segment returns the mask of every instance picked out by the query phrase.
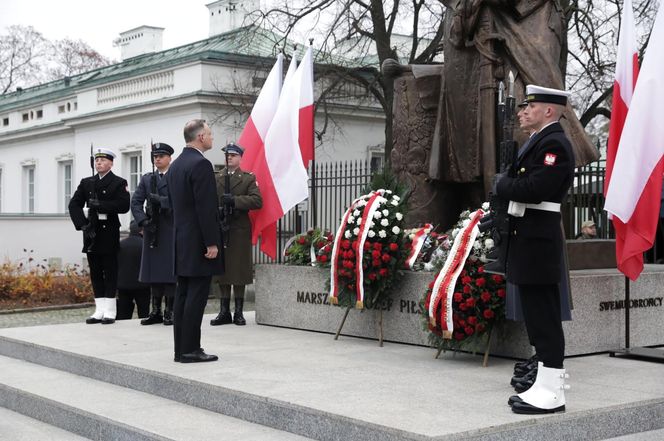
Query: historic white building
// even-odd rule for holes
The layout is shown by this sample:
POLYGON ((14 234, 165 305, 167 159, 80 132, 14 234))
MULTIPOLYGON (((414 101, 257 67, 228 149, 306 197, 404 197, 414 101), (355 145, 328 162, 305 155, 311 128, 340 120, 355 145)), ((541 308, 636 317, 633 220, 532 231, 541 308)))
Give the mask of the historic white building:
MULTIPOLYGON (((8 94, 0 97, 0 259, 18 260, 31 250, 33 258, 49 260, 51 264, 82 263, 82 234, 75 231, 66 211, 68 202, 80 179, 91 174, 89 157, 91 145, 110 148, 118 154, 112 171, 128 180, 131 192, 135 188, 141 175, 151 170, 149 154, 151 140, 170 144, 178 153, 184 144, 182 132, 185 122, 194 118, 204 118, 212 124, 216 147, 206 155, 216 166, 224 162, 220 147, 240 136, 249 109, 275 59, 275 43, 280 37, 255 26, 241 26, 250 2, 222 0, 209 4, 210 38, 172 49, 160 50, 163 28, 144 26, 122 33, 115 42, 121 49, 122 61, 116 64, 8 94)), ((328 114, 338 125, 331 124, 322 143, 317 143, 317 161, 381 158, 385 119, 377 102, 341 96, 326 107, 328 114)), ((126 214, 122 219, 125 230, 131 218, 126 214)), ((320 110, 317 115, 317 125, 321 125, 323 116, 320 110)))

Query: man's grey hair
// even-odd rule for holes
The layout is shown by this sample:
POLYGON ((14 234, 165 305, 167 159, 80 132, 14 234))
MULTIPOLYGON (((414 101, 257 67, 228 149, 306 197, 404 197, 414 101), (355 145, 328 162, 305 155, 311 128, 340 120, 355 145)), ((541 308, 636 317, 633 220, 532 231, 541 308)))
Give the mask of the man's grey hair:
POLYGON ((184 138, 186 143, 194 141, 199 133, 205 128, 206 121, 203 119, 195 119, 186 123, 184 129, 184 138))

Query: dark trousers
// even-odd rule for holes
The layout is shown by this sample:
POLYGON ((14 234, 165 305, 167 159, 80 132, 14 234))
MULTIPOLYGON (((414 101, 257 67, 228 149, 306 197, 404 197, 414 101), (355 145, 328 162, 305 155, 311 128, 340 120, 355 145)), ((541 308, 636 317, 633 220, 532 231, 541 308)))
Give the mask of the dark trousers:
POLYGON ((151 292, 153 296, 161 296, 171 298, 173 298, 175 294, 176 284, 160 283, 155 283, 150 285, 151 292))
POLYGON ((117 310, 116 320, 131 319, 134 311, 134 303, 136 304, 138 317, 143 319, 149 315, 150 297, 150 289, 147 287, 139 289, 118 289, 117 310))
POLYGON ((107 254, 87 253, 87 257, 89 265, 91 282, 95 298, 115 298, 117 289, 118 267, 118 262, 117 253, 107 254))
POLYGON ((231 286, 233 291, 234 297, 236 299, 244 299, 245 289, 245 285, 225 285, 219 284, 220 292, 220 299, 230 299, 231 293, 231 286))
POLYGON ((529 340, 534 343, 538 357, 545 367, 560 369, 563 365, 565 344, 561 318, 559 289, 557 284, 548 284, 544 285, 519 285, 524 318, 528 334, 529 340))
POLYGON ((190 353, 200 348, 201 324, 210 289, 211 276, 197 277, 186 277, 178 276, 177 285, 175 295, 173 323, 174 321, 174 351, 176 357, 182 354, 190 353))

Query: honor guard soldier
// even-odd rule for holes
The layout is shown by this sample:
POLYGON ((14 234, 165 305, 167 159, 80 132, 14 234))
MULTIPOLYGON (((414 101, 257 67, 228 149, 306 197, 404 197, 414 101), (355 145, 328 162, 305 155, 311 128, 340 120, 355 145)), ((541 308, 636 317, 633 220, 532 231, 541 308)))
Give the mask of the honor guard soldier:
POLYGON ((83 252, 86 253, 90 270, 90 276, 95 298, 95 313, 85 321, 89 324, 101 323, 108 324, 114 323, 116 316, 116 295, 118 271, 119 230, 120 224, 118 214, 128 212, 130 199, 126 180, 114 174, 111 170, 116 155, 111 150, 99 148, 94 150, 91 162, 93 169, 93 176, 82 179, 68 206, 71 219, 76 229, 84 232, 84 243, 83 252), (88 208, 87 217, 83 209, 86 204, 88 208))
POLYGON ((154 143, 151 149, 153 171, 143 176, 131 200, 131 210, 134 218, 143 231, 143 243, 141 263, 139 278, 141 282, 150 284, 152 309, 148 317, 140 321, 142 325, 149 325, 159 323, 166 325, 173 325, 172 315, 176 280, 172 267, 174 249, 173 244, 173 214, 170 206, 169 195, 166 177, 174 150, 170 145, 163 143, 154 143), (162 316, 162 299, 164 299, 164 308, 162 316))
POLYGON ((243 309, 245 285, 253 283, 252 245, 251 240, 252 235, 250 218, 248 214, 250 210, 262 208, 262 199, 254 174, 240 170, 240 163, 244 150, 238 145, 231 143, 221 149, 225 153, 226 163, 226 168, 216 175, 217 191, 222 219, 222 229, 224 237, 225 274, 216 278, 221 292, 220 311, 217 317, 209 322, 213 326, 227 324, 245 325, 246 321, 243 315, 243 309), (234 295, 234 313, 231 318, 230 303, 231 287, 234 295))
POLYGON ((565 410, 565 379, 567 375, 563 366, 565 344, 561 318, 561 295, 559 287, 564 270, 563 247, 565 243, 562 233, 560 207, 573 181, 575 160, 572 147, 559 122, 567 102, 568 92, 528 84, 526 91, 527 106, 523 109, 520 118, 523 130, 531 130, 533 134, 529 140, 520 150, 514 163, 505 175, 499 175, 496 181, 495 190, 498 196, 509 201, 510 228, 506 272, 507 281, 518 286, 529 341, 535 345, 538 363, 535 381, 529 389, 508 399, 513 411, 522 414, 535 414, 561 412, 565 410))

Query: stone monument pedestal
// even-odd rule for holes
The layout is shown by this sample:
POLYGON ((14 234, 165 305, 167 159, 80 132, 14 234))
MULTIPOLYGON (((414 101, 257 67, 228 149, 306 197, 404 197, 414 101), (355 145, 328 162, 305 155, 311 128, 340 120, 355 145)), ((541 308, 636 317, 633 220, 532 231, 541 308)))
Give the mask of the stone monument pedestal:
MULTIPOLYGON (((328 292, 326 287, 329 277, 329 269, 298 266, 274 265, 256 265, 256 320, 258 324, 286 327, 335 334, 346 309, 331 305, 327 302, 328 292)), ((574 308, 572 321, 563 323, 566 341, 566 356, 589 354, 613 350, 624 346, 625 329, 624 310, 624 276, 615 269, 572 270, 570 274, 574 308)), ((424 329, 419 311, 419 302, 426 288, 435 275, 431 272, 407 272, 389 299, 382 307, 384 340, 394 342, 426 346, 428 334, 424 329)), ((632 346, 664 345, 664 327, 660 325, 664 314, 664 292, 661 288, 664 284, 664 265, 647 265, 641 277, 631 285, 630 342, 632 346)), ((492 355, 526 358, 532 354, 523 323, 503 321, 494 332, 490 351, 492 355)), ((379 310, 358 310, 352 309, 342 330, 342 335, 378 339, 379 310)))

